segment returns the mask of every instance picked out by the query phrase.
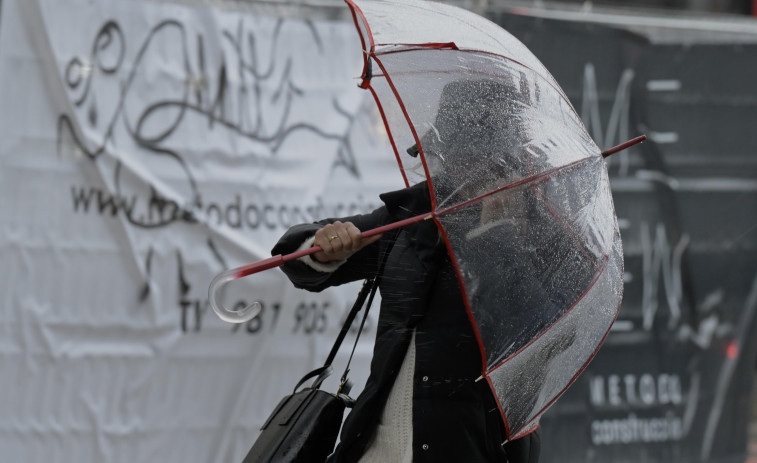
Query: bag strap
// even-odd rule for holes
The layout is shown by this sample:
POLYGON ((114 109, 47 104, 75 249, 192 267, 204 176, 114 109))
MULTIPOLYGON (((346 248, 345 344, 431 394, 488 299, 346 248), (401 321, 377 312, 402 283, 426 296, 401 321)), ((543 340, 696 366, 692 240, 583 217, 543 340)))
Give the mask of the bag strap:
POLYGON ((374 279, 370 294, 361 322, 360 327, 358 331, 349 357, 342 376, 340 380, 340 384, 337 390, 337 396, 341 393, 348 394, 352 386, 349 382, 347 376, 349 372, 349 367, 355 351, 358 342, 366 321, 368 313, 381 279, 381 271, 374 279))
MULTIPOLYGON (((374 277, 365 280, 356 300, 346 318, 344 323, 326 360, 323 366, 316 369, 306 374, 296 385, 294 391, 296 392, 302 384, 311 378, 318 377, 314 384, 310 386, 313 389, 317 389, 325 378, 330 375, 333 370, 331 366, 334 359, 356 316, 365 303, 366 299, 368 300, 364 314, 349 358, 338 389, 337 394, 339 394, 348 383, 347 376, 352 358, 358 341, 366 321, 368 313, 376 292, 381 281, 386 262, 399 233, 395 231, 387 246, 376 274, 374 277)), ((345 394, 349 392, 346 389, 345 394)))
POLYGON ((318 389, 323 381, 333 372, 333 368, 329 365, 325 365, 323 366, 311 371, 301 378, 294 388, 294 394, 299 390, 300 386, 313 377, 318 377, 310 387, 310 388, 314 389, 318 389))
POLYGON ((363 285, 353 306, 347 316, 339 334, 323 366, 327 367, 331 365, 357 314, 363 306, 368 295, 374 285, 376 276, 364 281, 363 285))
POLYGON ((349 367, 355 351, 358 342, 363 329, 376 292, 381 282, 387 260, 397 238, 399 232, 397 230, 393 235, 387 246, 378 270, 371 284, 371 289, 366 306, 356 338, 342 376, 340 380, 340 384, 337 391, 337 396, 341 393, 348 394, 351 386, 347 377, 349 371, 349 367))
MULTIPOLYGON (((301 378, 294 388, 294 394, 307 381, 314 377, 318 377, 309 388, 313 389, 318 389, 325 378, 329 376, 333 371, 332 363, 357 314, 362 307, 369 293, 373 294, 377 285, 375 285, 375 278, 366 279, 354 304, 347 317, 323 366, 311 371, 301 378)), ((365 315, 359 329, 362 330, 365 320, 365 315)), ((343 387, 341 382, 338 391, 339 393, 343 387)), ((350 359, 352 358, 352 353, 350 359)))
MULTIPOLYGON (((386 262, 398 235, 396 231, 387 246, 376 274, 373 278, 365 280, 360 292, 348 315, 334 344, 323 366, 330 366, 334 359, 356 316, 364 304, 370 292, 370 297, 360 327, 361 332, 368 312, 377 288, 379 286, 386 262)), ((360 333, 359 331, 356 337, 356 344, 359 337, 360 333)))

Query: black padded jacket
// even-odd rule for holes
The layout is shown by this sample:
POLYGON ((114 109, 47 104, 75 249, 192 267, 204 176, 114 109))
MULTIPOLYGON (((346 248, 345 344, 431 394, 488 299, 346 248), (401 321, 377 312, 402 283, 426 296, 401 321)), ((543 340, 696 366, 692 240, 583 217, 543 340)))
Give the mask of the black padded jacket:
MULTIPOLYGON (((482 356, 464 304, 456 275, 436 226, 431 219, 401 229, 388 256, 380 287, 381 305, 369 378, 343 426, 339 444, 329 463, 357 462, 371 440, 389 393, 402 363, 414 330, 416 353, 413 400, 413 462, 492 462, 531 463, 538 461, 539 437, 537 432, 502 446, 505 436, 500 411, 486 381, 476 381, 482 373, 482 356)), ((389 231, 379 240, 355 254, 333 272, 319 272, 297 259, 281 267, 296 287, 318 292, 328 287, 373 277, 394 233, 389 231)), ((352 222, 362 231, 430 211, 430 202, 425 182, 409 188, 380 195, 386 205, 368 214, 338 219, 352 222)), ((281 238, 272 251, 273 255, 293 252, 320 227, 337 219, 294 226, 281 238)))

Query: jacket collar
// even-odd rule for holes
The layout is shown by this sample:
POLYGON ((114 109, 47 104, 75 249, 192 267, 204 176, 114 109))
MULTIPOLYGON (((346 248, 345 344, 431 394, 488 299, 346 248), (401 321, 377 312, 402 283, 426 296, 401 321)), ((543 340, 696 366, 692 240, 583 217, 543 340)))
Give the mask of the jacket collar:
POLYGON ((431 203, 426 180, 411 187, 381 194, 379 197, 385 203, 388 213, 396 220, 400 220, 426 213, 431 211, 431 203))

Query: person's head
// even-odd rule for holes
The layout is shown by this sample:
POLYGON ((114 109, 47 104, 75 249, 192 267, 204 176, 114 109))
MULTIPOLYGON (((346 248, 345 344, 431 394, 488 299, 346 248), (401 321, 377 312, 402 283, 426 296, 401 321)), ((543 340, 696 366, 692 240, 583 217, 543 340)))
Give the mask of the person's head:
POLYGON ((508 183, 525 175, 521 150, 523 139, 522 129, 525 105, 518 83, 479 77, 453 81, 444 86, 440 96, 438 108, 434 121, 420 138, 420 150, 416 144, 407 151, 416 157, 421 149, 428 165, 438 200, 443 203, 452 195, 458 194, 461 190, 508 183))

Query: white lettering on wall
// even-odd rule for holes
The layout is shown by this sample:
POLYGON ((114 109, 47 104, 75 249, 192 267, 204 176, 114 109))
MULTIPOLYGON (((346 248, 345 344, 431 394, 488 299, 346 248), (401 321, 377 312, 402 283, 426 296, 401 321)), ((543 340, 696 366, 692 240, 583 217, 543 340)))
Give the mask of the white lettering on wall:
POLYGON ((626 418, 595 420, 591 422, 591 437, 593 445, 603 445, 640 442, 659 442, 679 440, 683 437, 682 419, 669 412, 663 417, 641 418, 631 412, 626 418))
POLYGON ((595 376, 590 379, 590 401, 593 406, 605 406, 620 407, 624 406, 678 405, 683 402, 682 382, 677 374, 660 373, 656 375, 646 373, 639 375, 632 374, 620 375, 595 376))
MULTIPOLYGON (((626 141, 630 138, 629 133, 629 115, 631 96, 631 85, 634 75, 633 69, 625 69, 622 74, 616 90, 615 97, 606 128, 603 131, 599 108, 599 100, 594 65, 588 62, 584 68, 584 77, 583 94, 581 108, 581 118, 600 148, 606 149, 626 141)), ((620 161, 620 176, 626 176, 628 171, 628 161, 627 154, 624 150, 616 155, 620 161)), ((606 160, 612 162, 612 157, 606 160)))
POLYGON ((679 241, 672 247, 668 241, 665 226, 660 223, 656 225, 654 239, 648 223, 642 221, 640 235, 642 251, 643 267, 643 289, 642 296, 643 328, 649 331, 652 327, 658 307, 659 282, 661 278, 665 297, 670 312, 669 327, 675 327, 679 321, 681 316, 680 304, 682 299, 681 259, 689 241, 688 235, 683 235, 679 241))

